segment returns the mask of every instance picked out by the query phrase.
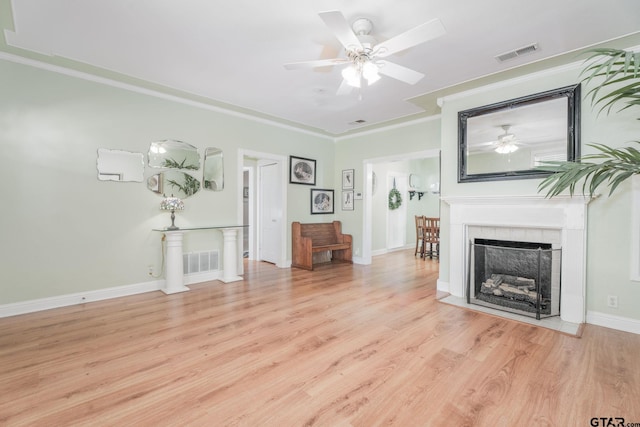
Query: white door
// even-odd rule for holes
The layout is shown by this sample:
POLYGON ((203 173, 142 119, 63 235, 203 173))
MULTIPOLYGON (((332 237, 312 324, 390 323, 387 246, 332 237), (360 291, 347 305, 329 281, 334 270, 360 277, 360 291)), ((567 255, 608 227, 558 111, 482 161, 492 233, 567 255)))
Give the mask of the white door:
POLYGON ((282 245, 281 236, 281 231, 283 216, 283 200, 280 188, 280 165, 277 163, 260 161, 258 165, 259 173, 259 224, 258 228, 259 232, 259 260, 270 262, 276 264, 279 262, 279 256, 282 245))
POLYGON ((387 178, 387 196, 394 187, 400 192, 401 198, 401 205, 395 210, 388 209, 387 218, 387 249, 391 249, 404 247, 406 243, 406 234, 407 224, 406 220, 407 210, 407 178, 406 174, 389 174, 387 178))

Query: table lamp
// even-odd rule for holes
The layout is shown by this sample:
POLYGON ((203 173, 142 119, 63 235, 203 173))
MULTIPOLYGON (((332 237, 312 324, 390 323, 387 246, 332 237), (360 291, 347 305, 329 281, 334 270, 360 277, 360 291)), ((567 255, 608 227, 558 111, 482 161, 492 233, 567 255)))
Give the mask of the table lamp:
POLYGON ((160 208, 162 210, 167 210, 171 211, 171 225, 165 229, 167 230, 177 230, 180 228, 174 225, 175 217, 175 210, 184 210, 184 202, 180 198, 172 196, 170 197, 165 197, 161 203, 160 208))

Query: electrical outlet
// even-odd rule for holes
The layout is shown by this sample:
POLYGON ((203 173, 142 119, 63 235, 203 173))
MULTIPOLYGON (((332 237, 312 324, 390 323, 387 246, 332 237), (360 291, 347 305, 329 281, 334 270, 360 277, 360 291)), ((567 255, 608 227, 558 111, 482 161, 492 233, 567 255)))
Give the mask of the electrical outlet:
POLYGON ((149 267, 148 265, 148 274, 149 276, 153 276, 154 272, 154 267, 150 265, 149 267))
POLYGON ((618 296, 608 295, 607 300, 607 305, 612 308, 618 308, 618 296))

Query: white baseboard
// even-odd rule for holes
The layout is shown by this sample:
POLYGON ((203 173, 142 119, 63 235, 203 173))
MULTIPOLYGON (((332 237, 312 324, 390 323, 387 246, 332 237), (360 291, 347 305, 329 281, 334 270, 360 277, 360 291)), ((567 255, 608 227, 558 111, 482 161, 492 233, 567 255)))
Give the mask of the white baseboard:
POLYGON ((438 278, 437 281, 437 291, 445 292, 450 293, 450 286, 449 282, 446 282, 438 278))
POLYGON ((0 305, 0 317, 6 317, 29 313, 68 306, 109 299, 160 290, 164 287, 164 280, 156 280, 154 281, 146 282, 135 284, 76 293, 57 296, 20 302, 0 305))
POLYGON ((370 263, 366 263, 364 258, 362 257, 352 257, 352 260, 354 264, 367 265, 371 264, 370 263))
POLYGON ((374 250, 372 252, 372 257, 375 256, 383 255, 388 253, 389 252, 386 248, 382 248, 384 249, 374 250))
POLYGON ((600 312, 588 311, 586 317, 586 323, 591 324, 637 334, 640 334, 640 320, 617 316, 600 312))
MULTIPOLYGON (((222 277, 221 270, 213 270, 215 271, 210 271, 199 273, 193 273, 182 276, 184 277, 184 285, 188 285, 198 283, 215 280, 219 280, 220 277, 222 277)), ((164 286, 164 279, 163 281, 162 281, 164 286)))
MULTIPOLYGON (((0 318, 69 306, 104 300, 160 290, 165 287, 165 279, 143 282, 143 283, 121 286, 57 296, 8 304, 0 305, 0 318)), ((184 276, 184 284, 186 285, 215 280, 218 280, 221 275, 221 271, 217 270, 204 273, 199 273, 189 274, 184 276)))

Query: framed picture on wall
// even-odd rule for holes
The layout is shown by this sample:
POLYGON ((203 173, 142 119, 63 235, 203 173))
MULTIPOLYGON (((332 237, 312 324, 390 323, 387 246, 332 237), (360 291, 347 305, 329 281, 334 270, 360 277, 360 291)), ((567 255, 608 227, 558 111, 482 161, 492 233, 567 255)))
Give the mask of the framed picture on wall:
POLYGON ((309 185, 316 185, 316 161, 312 159, 290 156, 290 183, 309 185))
POLYGON ((345 190, 350 190, 354 189, 354 169, 348 169, 342 171, 342 189, 345 190))
POLYGON ((334 190, 326 189, 311 189, 311 214, 334 214, 334 190))
POLYGON ((354 209, 354 191, 350 190, 352 191, 343 191, 342 194, 342 210, 347 211, 353 211, 354 209))

